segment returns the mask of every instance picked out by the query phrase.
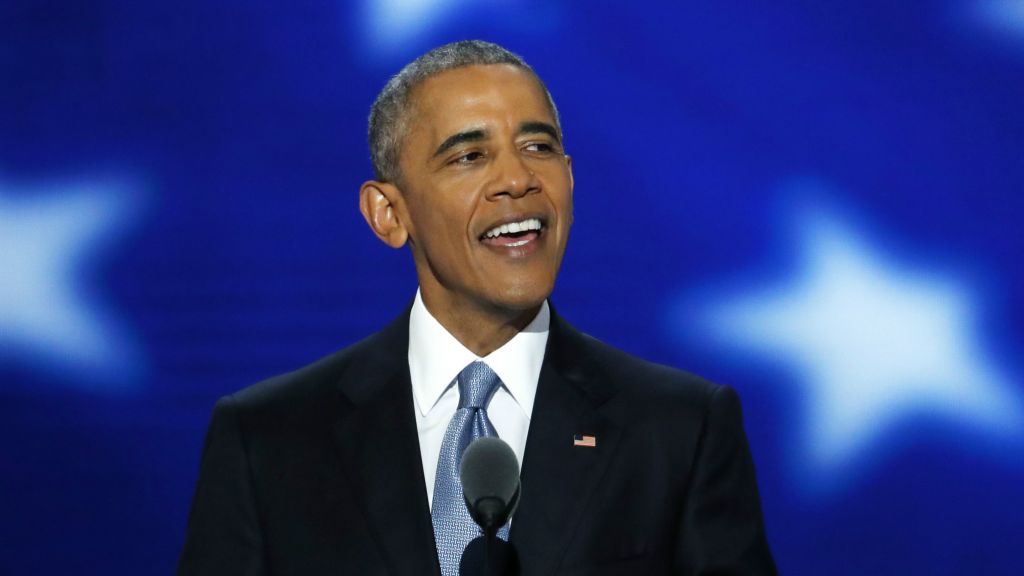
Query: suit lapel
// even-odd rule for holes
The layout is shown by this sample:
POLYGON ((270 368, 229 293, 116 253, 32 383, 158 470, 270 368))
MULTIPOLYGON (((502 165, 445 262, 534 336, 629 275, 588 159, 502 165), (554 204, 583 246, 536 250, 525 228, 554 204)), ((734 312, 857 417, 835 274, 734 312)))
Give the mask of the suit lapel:
POLYGON ((595 486, 600 482, 617 445, 621 429, 600 408, 616 392, 588 360, 584 337, 562 321, 552 312, 551 326, 528 435, 521 476, 522 486, 521 504, 513 519, 511 540, 516 546, 524 574, 549 574, 555 571, 568 546, 595 486), (576 433, 596 437, 596 447, 573 446, 576 433))
POLYGON ((440 574, 422 468, 407 359, 409 314, 405 314, 380 333, 364 343, 367 359, 349 369, 341 386, 343 409, 333 428, 334 439, 371 532, 391 573, 395 575, 420 576, 431 573, 440 574))

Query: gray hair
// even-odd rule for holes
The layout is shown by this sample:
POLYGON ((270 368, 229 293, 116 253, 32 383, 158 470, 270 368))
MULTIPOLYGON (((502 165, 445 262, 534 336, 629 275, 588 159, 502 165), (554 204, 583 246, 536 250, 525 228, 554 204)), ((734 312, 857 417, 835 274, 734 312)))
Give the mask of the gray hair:
POLYGON ((368 140, 375 177, 380 182, 398 182, 400 178, 399 162, 401 143, 406 134, 411 94, 415 87, 427 79, 444 71, 467 66, 505 64, 516 66, 530 73, 544 91, 560 140, 561 130, 559 116, 553 100, 546 86, 533 69, 519 56, 496 44, 479 40, 465 40, 451 43, 438 47, 422 55, 407 65, 397 74, 391 78, 379 94, 372 106, 369 118, 368 140))

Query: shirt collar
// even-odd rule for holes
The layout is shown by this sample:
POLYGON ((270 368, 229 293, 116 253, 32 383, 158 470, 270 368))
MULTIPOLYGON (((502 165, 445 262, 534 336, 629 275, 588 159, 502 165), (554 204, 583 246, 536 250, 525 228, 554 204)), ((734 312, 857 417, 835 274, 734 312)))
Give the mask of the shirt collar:
POLYGON ((549 332, 550 314, 548 303, 544 302, 536 317, 507 343, 483 358, 477 356, 458 341, 429 313, 418 290, 410 315, 408 359, 415 403, 420 415, 425 416, 465 367, 475 360, 483 360, 499 377, 507 390, 529 418, 531 414, 549 332))

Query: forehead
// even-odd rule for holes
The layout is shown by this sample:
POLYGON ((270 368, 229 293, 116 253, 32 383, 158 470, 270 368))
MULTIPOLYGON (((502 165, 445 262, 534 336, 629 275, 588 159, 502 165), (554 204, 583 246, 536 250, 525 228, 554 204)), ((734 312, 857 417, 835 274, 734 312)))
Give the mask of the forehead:
POLYGON ((444 133, 473 124, 489 124, 507 122, 517 123, 525 119, 554 123, 545 94, 539 82, 529 71, 513 65, 500 64, 496 65, 473 65, 445 71, 428 78, 414 89, 411 96, 411 132, 429 131, 440 137, 444 133))

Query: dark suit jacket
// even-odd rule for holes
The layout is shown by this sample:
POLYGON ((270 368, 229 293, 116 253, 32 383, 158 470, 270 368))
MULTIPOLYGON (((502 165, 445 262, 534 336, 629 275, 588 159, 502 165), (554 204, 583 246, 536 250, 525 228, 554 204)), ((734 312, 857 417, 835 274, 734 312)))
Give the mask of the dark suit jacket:
MULTIPOLYGON (((509 536, 524 575, 758 575, 775 573, 763 526, 754 473, 736 392, 673 369, 639 360, 577 331, 553 314, 522 466, 522 494, 509 536), (575 433, 596 436, 596 447, 574 447, 575 433)), ((383 331, 300 370, 258 384, 218 401, 210 424, 178 575, 435 575, 439 573, 419 448, 407 358, 409 317, 406 313, 383 331)))

